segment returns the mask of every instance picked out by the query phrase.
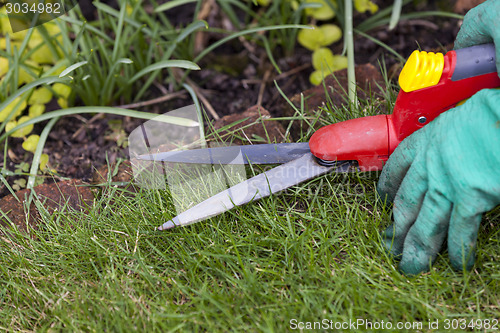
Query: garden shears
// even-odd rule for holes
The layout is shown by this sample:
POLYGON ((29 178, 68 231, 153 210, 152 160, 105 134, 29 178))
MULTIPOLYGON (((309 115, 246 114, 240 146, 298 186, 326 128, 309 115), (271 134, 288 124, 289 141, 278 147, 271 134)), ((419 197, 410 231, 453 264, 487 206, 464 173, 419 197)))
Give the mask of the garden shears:
POLYGON ((213 196, 178 215, 158 228, 163 230, 194 223, 215 216, 232 208, 283 190, 297 184, 330 172, 365 171, 379 171, 399 143, 415 131, 423 127, 443 112, 458 105, 481 89, 500 87, 500 82, 495 63, 495 50, 493 44, 486 44, 448 52, 446 54, 421 51, 414 51, 408 59, 399 76, 400 89, 392 115, 383 114, 352 119, 322 127, 313 134, 309 142, 297 143, 269 144, 185 150, 141 155, 139 159, 155 161, 203 164, 282 164, 233 186, 213 196))

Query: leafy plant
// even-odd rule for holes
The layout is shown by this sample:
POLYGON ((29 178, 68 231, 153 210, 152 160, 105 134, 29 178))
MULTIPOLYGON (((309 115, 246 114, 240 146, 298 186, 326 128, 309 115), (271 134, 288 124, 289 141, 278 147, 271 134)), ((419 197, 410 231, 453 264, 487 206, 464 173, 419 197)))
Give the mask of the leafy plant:
MULTIPOLYGON (((13 33, 6 12, 6 8, 0 8, 0 96, 2 100, 21 86, 31 83, 38 77, 47 72, 56 73, 62 69, 62 63, 61 32, 55 22, 50 22, 36 28, 13 33), (53 40, 54 44, 44 44, 44 35, 53 40)), ((71 88, 61 83, 56 83, 51 86, 41 86, 28 90, 14 99, 0 110, 0 119, 3 123, 0 129, 10 130, 45 112, 45 105, 51 101, 54 96, 58 98, 58 102, 61 107, 67 107, 71 92, 71 88)), ((10 136, 24 139, 23 147, 26 151, 33 152, 39 136, 35 134, 29 135, 33 129, 33 124, 13 132, 10 136)), ((43 153, 41 157, 42 162, 41 169, 45 169, 49 156, 43 153)))
MULTIPOLYGON (((179 31, 171 30, 168 38, 161 31, 159 20, 149 20, 149 26, 139 19, 149 18, 141 5, 142 1, 133 2, 133 7, 127 1, 121 1, 119 12, 102 4, 97 4, 102 20, 90 23, 78 19, 79 10, 70 11, 69 16, 64 16, 40 26, 16 33, 12 32, 5 8, 0 9, 0 121, 0 132, 7 131, 2 137, 9 136, 23 139, 23 149, 34 154, 28 187, 32 186, 38 181, 34 178, 39 169, 45 169, 49 157, 41 152, 48 132, 44 135, 32 134, 33 126, 32 120, 44 116, 46 104, 55 98, 62 109, 72 106, 75 96, 83 103, 89 105, 109 105, 119 100, 122 95, 130 97, 140 98, 164 68, 178 67, 192 69, 200 69, 197 65, 189 61, 168 59, 175 53, 177 44, 199 28, 207 26, 205 22, 196 22, 185 29, 179 31), (174 39, 174 43, 167 48, 166 52, 160 47, 165 44, 165 39, 174 39), (147 40, 152 41, 152 47, 144 48, 147 40), (117 38, 111 39, 108 35, 111 31, 117 38), (55 79, 54 75, 59 75, 60 79, 55 79), (128 71, 126 66, 133 66, 128 71), (70 39, 70 34, 76 37, 70 39), (142 79, 148 74, 148 79, 142 79), (122 57, 127 54, 130 58, 122 57), (134 90, 139 92, 134 95, 134 90)), ((52 121, 45 126, 47 131, 54 125, 58 117, 51 116, 52 121)))
POLYGON ((208 27, 205 21, 196 21, 184 28, 175 29, 164 15, 160 13, 148 13, 143 5, 145 1, 119 1, 119 10, 100 2, 93 3, 97 8, 98 20, 89 23, 79 20, 77 11, 71 11, 67 17, 62 17, 59 25, 69 25, 67 33, 71 33, 75 35, 71 50, 66 56, 72 64, 78 64, 71 72, 75 92, 85 105, 111 105, 119 101, 123 103, 141 100, 155 81, 162 83, 166 81, 178 87, 180 83, 170 72, 166 72, 162 69, 174 67, 193 69, 200 69, 196 64, 185 60, 172 60, 180 56, 180 44, 197 30, 208 27))
MULTIPOLYGON (((342 36, 342 31, 337 25, 329 23, 318 26, 315 22, 320 21, 329 21, 335 18, 339 9, 337 2, 333 0, 305 0, 299 1, 296 0, 292 1, 284 1, 280 2, 288 5, 299 13, 303 12, 309 20, 310 24, 313 29, 302 29, 298 32, 297 39, 300 44, 313 52, 312 58, 314 59, 313 64, 315 71, 311 74, 310 79, 311 83, 317 85, 321 83, 325 77, 333 72, 347 67, 347 57, 340 55, 334 56, 332 52, 325 48, 340 40, 342 36)), ((371 0, 355 0, 355 9, 361 12, 369 11, 373 14, 379 9, 371 0)), ((257 3, 264 6, 270 5, 265 1, 257 3)), ((341 24, 345 21, 341 19, 341 24)))

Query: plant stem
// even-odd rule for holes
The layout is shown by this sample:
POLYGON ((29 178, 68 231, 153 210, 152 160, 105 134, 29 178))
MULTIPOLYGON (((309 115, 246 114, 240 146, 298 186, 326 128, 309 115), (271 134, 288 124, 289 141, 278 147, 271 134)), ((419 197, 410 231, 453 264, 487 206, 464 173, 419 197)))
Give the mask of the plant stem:
POLYGON ((354 105, 357 105, 355 71, 354 52, 353 29, 353 5, 352 0, 345 0, 345 18, 344 37, 344 41, 346 48, 347 52, 348 66, 348 94, 350 102, 354 105))

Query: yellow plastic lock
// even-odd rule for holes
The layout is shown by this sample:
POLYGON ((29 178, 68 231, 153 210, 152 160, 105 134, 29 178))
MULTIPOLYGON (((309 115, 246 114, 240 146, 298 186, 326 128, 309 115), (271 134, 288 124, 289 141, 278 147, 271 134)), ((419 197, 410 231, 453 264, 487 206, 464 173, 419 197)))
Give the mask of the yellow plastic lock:
POLYGON ((399 84, 402 90, 406 92, 409 92, 435 85, 439 82, 444 68, 444 57, 442 53, 435 53, 415 50, 408 59, 399 76, 399 84))

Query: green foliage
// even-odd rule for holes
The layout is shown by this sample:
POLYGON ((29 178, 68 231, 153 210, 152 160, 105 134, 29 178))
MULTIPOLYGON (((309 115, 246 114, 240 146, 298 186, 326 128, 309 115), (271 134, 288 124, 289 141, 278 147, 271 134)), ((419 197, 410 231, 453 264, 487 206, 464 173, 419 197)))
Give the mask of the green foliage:
POLYGON ((69 23, 68 32, 73 34, 77 37, 72 42, 71 52, 66 55, 73 67, 63 74, 71 76, 76 95, 82 100, 85 105, 112 105, 119 101, 126 103, 140 100, 156 80, 164 83, 179 84, 170 71, 164 73, 163 69, 170 67, 179 67, 193 69, 199 69, 195 64, 180 57, 193 56, 184 52, 184 40, 191 38, 194 32, 207 26, 203 21, 195 22, 181 29, 174 29, 164 14, 160 13, 152 15, 146 12, 143 1, 119 1, 120 7, 117 11, 104 3, 96 2, 98 18, 95 22, 86 22, 79 20, 77 11, 71 11, 68 17, 62 17, 60 21, 61 26, 69 23))
MULTIPOLYGON (((150 19, 142 6, 142 1, 127 2, 121 0, 119 12, 105 5, 97 3, 100 20, 92 23, 83 22, 78 8, 69 12, 69 16, 64 16, 40 26, 13 34, 4 7, 0 11, 0 118, 2 122, 0 133, 4 130, 12 137, 24 138, 23 149, 34 154, 32 176, 36 175, 38 169, 45 169, 48 162, 48 155, 42 153, 44 142, 37 134, 30 135, 33 129, 33 119, 42 116, 45 111, 45 105, 55 98, 62 109, 72 105, 75 96, 86 105, 109 105, 141 98, 154 81, 164 75, 163 69, 177 67, 193 70, 199 69, 198 65, 186 60, 173 60, 169 58, 178 56, 181 43, 195 31, 206 26, 205 22, 196 22, 180 30, 169 29, 167 33, 161 27, 161 18, 150 19), (61 79, 40 79, 59 74, 61 79), (113 34, 114 39, 107 36, 113 34)), ((172 83, 177 83, 171 73, 167 73, 167 78, 172 83)), ((30 179, 27 186, 34 185, 34 179, 30 179)))

